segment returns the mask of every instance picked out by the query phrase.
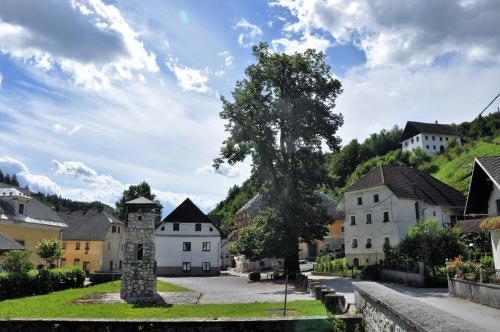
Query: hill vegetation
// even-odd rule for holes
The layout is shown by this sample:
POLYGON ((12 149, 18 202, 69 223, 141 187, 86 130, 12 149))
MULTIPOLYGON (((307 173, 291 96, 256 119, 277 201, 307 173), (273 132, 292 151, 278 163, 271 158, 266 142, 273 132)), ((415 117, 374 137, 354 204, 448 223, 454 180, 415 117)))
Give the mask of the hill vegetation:
MULTIPOLYGON (((373 168, 379 165, 407 165, 417 167, 465 194, 467 193, 474 158, 480 156, 500 155, 500 111, 484 117, 479 117, 471 122, 465 122, 455 125, 463 143, 463 146, 452 146, 444 152, 431 157, 422 152, 412 153, 402 151, 400 141, 402 130, 396 126, 389 130, 385 130, 372 134, 361 143, 356 139, 349 142, 337 153, 330 153, 326 155, 326 164, 329 174, 329 182, 324 184, 319 190, 332 197, 339 198, 343 190, 373 168)), ((228 233, 233 225, 234 215, 242 206, 256 194, 258 190, 249 179, 240 186, 234 186, 230 189, 226 198, 218 204, 211 213, 223 215, 222 229, 228 233)))

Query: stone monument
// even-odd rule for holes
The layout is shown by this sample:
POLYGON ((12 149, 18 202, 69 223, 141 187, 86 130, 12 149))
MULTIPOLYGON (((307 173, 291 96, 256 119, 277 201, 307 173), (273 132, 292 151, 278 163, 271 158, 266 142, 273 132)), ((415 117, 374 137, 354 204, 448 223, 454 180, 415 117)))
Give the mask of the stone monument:
POLYGON ((157 302, 158 298, 156 291, 155 241, 154 236, 155 226, 153 210, 157 204, 143 197, 142 197, 126 202, 125 230, 124 257, 122 272, 120 297, 129 303, 146 303, 157 302))

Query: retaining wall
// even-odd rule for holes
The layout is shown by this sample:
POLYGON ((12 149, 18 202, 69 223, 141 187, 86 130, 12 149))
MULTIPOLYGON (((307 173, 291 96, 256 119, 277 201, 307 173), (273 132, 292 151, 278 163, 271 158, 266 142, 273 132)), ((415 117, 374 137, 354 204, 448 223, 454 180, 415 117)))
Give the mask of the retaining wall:
POLYGON ((374 282, 358 282, 354 283, 355 297, 355 305, 359 312, 363 314, 365 320, 367 332, 382 331, 417 331, 421 332, 425 331, 436 332, 446 331, 463 332, 472 332, 482 330, 474 325, 461 319, 411 297, 406 295, 401 294, 387 287, 374 282))
POLYGON ((500 286, 498 285, 471 282, 464 280, 452 278, 448 278, 448 286, 449 294, 455 296, 495 308, 500 309, 500 286))

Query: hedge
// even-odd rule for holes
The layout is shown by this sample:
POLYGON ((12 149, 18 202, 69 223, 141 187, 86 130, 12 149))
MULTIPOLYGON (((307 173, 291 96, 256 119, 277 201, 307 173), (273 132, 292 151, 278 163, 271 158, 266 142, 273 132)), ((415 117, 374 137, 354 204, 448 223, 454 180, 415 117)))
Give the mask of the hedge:
POLYGON ((80 267, 73 267, 67 268, 34 271, 30 271, 28 274, 22 275, 14 274, 0 273, 0 300, 28 296, 43 294, 66 289, 83 287, 85 279, 85 273, 80 267))

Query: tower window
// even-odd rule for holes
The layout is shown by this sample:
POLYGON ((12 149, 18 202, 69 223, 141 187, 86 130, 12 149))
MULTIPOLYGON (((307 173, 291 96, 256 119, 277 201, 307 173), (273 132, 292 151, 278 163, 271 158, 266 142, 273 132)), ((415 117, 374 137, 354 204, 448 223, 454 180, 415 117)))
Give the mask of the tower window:
POLYGON ((25 208, 24 204, 19 204, 18 209, 18 213, 20 214, 24 214, 24 206, 25 208))
POLYGON ((138 260, 142 260, 143 258, 143 244, 139 244, 137 245, 136 254, 136 259, 138 260))

